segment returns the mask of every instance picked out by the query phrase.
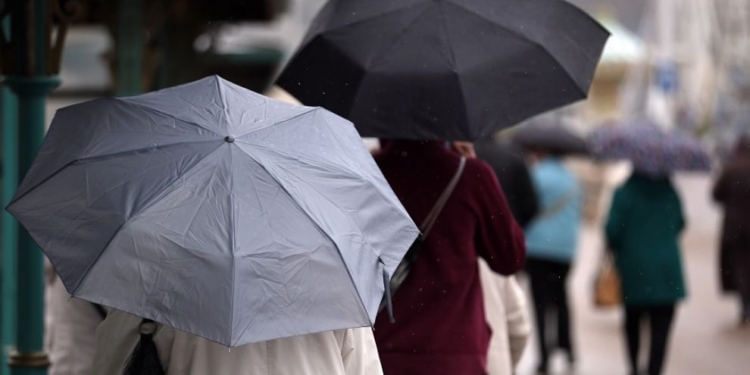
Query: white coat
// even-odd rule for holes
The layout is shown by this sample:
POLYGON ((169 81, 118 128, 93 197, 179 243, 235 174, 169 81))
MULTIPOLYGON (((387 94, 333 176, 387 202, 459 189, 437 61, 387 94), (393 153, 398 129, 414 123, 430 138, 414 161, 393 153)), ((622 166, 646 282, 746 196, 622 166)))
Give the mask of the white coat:
POLYGON ((492 331, 492 335, 488 355, 487 375, 512 375, 522 356, 531 334, 531 322, 524 293, 514 276, 507 277, 495 274, 483 260, 479 258, 480 268, 480 278, 482 285, 485 308, 485 314, 492 331))
MULTIPOLYGON (((168 375, 382 375, 382 369, 371 328, 366 328, 331 331, 262 342, 229 349, 213 342, 164 326, 159 326, 154 338, 162 365, 168 375)), ((118 311, 112 311, 98 329, 97 336, 98 348, 94 362, 93 374, 121 375, 139 339, 140 318, 118 311)))
POLYGON ((45 297, 45 349, 48 354, 51 364, 48 371, 49 375, 95 375, 90 372, 93 359, 96 349, 96 340, 95 335, 97 327, 102 321, 102 316, 92 304, 82 300, 71 298, 62 282, 52 269, 51 265, 46 264, 45 297))

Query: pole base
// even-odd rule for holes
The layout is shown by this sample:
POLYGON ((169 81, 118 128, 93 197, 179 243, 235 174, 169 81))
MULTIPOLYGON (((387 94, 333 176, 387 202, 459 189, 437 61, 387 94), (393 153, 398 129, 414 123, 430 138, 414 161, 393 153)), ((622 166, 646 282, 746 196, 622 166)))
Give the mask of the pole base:
POLYGON ((10 367, 23 368, 46 368, 50 366, 50 362, 48 357, 46 353, 42 352, 22 353, 16 351, 12 351, 8 364, 10 367))

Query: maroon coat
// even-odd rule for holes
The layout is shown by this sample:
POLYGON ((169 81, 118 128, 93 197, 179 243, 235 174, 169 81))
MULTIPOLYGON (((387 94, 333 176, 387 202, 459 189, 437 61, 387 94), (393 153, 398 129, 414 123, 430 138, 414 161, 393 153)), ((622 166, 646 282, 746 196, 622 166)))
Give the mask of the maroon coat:
MULTIPOLYGON (((375 336, 386 375, 486 375, 486 360, 491 332, 486 322, 479 275, 477 256, 483 257, 494 271, 508 276, 522 269, 525 258, 524 234, 515 221, 492 169, 484 162, 476 159, 467 161, 464 173, 438 219, 409 275, 393 298, 396 323, 392 325, 385 314, 379 314, 375 327, 375 336)), ((416 223, 421 224, 456 171, 460 160, 458 156, 447 150, 442 142, 392 141, 375 159, 397 195, 416 223)))

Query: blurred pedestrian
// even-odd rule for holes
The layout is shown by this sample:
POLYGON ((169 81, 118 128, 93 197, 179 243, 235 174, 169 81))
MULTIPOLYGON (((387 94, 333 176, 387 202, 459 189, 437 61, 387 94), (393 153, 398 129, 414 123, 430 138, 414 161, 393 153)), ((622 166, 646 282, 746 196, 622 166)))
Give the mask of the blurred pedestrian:
MULTIPOLYGON (((504 276, 493 272, 484 260, 479 258, 480 274, 486 317, 492 333, 488 355, 487 375, 510 375, 514 374, 528 343, 531 332, 531 323, 525 294, 514 276, 504 276)), ((502 144, 490 138, 473 144, 466 142, 453 142, 453 148, 460 154, 467 157, 479 157, 489 163, 495 171, 502 189, 506 196, 511 211, 519 224, 523 227, 535 216, 538 208, 536 197, 526 163, 520 155, 521 150, 516 150, 509 144, 502 144)))
POLYGON ((504 276, 494 273, 483 259, 479 259, 480 269, 480 276, 487 320, 492 332, 488 355, 487 375, 513 375, 523 355, 531 334, 531 321, 525 295, 515 276, 504 276))
POLYGON ((616 190, 606 226, 606 237, 609 248, 614 252, 616 267, 621 278, 622 296, 625 313, 624 331, 626 340, 631 374, 643 374, 639 365, 640 337, 642 322, 649 321, 651 341, 647 375, 661 375, 667 351, 670 332, 675 314, 676 304, 686 296, 686 292, 679 243, 679 236, 685 226, 680 199, 668 177, 650 177, 634 172, 624 185, 616 190))
MULTIPOLYGON (((229 349, 221 345, 170 327, 152 323, 144 323, 150 325, 151 339, 155 345, 162 372, 167 375, 233 375, 242 374, 265 375, 383 375, 371 328, 365 328, 330 331, 255 343, 229 349)), ((141 338, 143 320, 140 318, 120 311, 112 310, 97 331, 97 349, 92 374, 123 374, 128 365, 131 354, 141 338)), ((145 375, 140 373, 127 375, 145 375)))
POLYGON ((538 198, 534 191, 534 187, 528 167, 522 155, 522 151, 508 143, 501 143, 492 138, 488 138, 474 143, 477 156, 491 165, 508 200, 509 206, 514 216, 521 227, 525 228, 537 214, 539 209, 538 198))
POLYGON ((750 137, 746 136, 739 141, 733 153, 730 157, 713 190, 714 199, 723 206, 725 213, 721 242, 720 269, 723 290, 730 292, 738 292, 741 306, 740 319, 740 325, 750 325, 750 137))
POLYGON ((574 175, 564 166, 561 155, 548 153, 541 150, 532 151, 532 178, 540 205, 540 212, 529 225, 526 232, 528 255, 526 270, 530 281, 536 319, 539 354, 538 374, 547 374, 551 350, 557 348, 565 353, 568 363, 572 366, 576 360, 567 290, 567 282, 577 249, 580 228, 582 193, 578 182, 574 175), (552 341, 548 335, 550 323, 557 323, 556 338, 552 341))
MULTIPOLYGON (((486 319, 479 274, 478 257, 482 257, 494 272, 506 275, 513 274, 523 267, 525 249, 522 231, 514 219, 492 169, 485 163, 476 159, 467 159, 462 176, 446 203, 432 230, 424 239, 424 244, 410 272, 392 298, 396 323, 390 324, 387 314, 381 313, 376 320, 375 335, 386 375, 483 375, 487 373, 487 356, 491 333, 486 319)), ((422 223, 457 171, 461 162, 460 156, 450 150, 446 142, 393 140, 384 143, 384 148, 376 157, 376 161, 404 206, 418 225, 422 223)))

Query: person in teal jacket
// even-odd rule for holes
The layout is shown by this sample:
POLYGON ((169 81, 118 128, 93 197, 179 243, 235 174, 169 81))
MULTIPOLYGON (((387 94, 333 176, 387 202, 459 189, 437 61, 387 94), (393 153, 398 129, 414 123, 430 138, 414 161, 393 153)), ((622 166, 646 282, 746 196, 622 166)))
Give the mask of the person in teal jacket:
POLYGON ((679 244, 679 237, 685 226, 685 221, 679 196, 668 177, 650 178, 636 172, 615 192, 606 228, 606 238, 610 249, 614 252, 616 267, 620 275, 625 316, 624 328, 632 374, 641 374, 638 363, 641 321, 648 318, 651 332, 651 345, 647 375, 661 375, 676 304, 687 296, 679 244))
POLYGON ((536 320, 539 355, 538 374, 546 374, 548 369, 550 349, 558 348, 565 353, 570 364, 575 361, 575 353, 572 336, 571 319, 568 304, 567 281, 577 248, 580 228, 582 196, 578 181, 572 173, 566 169, 560 157, 535 150, 535 155, 538 159, 532 169, 532 179, 539 203, 539 212, 526 229, 527 258, 526 269, 530 282, 536 320), (557 323, 556 335, 553 346, 547 332, 548 323, 557 323))

